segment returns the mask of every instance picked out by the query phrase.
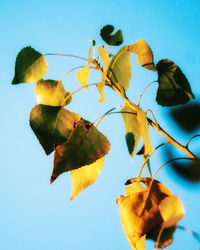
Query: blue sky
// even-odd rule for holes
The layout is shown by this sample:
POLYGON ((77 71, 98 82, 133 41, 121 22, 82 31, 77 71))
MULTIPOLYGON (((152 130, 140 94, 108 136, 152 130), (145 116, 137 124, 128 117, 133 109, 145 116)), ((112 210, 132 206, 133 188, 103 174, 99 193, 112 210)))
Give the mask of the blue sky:
MULTIPOLYGON (((0 7, 0 22, 1 30, 0 49, 1 55, 0 59, 1 119, 1 144, 0 207, 0 250, 62 250, 66 249, 81 250, 113 250, 130 249, 120 224, 118 208, 114 200, 124 193, 124 182, 128 179, 137 175, 141 162, 138 158, 132 163, 127 150, 124 138, 124 130, 121 117, 113 115, 104 119, 99 128, 109 139, 112 145, 111 150, 105 161, 105 166, 97 182, 79 195, 74 201, 69 201, 71 189, 71 181, 68 174, 63 174, 50 186, 49 181, 52 169, 52 155, 46 156, 29 126, 29 112, 36 103, 34 95, 34 84, 23 84, 12 87, 11 83, 14 73, 14 65, 16 56, 20 49, 29 45, 42 53, 68 53, 86 57, 90 39, 95 39, 99 45, 103 44, 99 36, 99 29, 108 23, 123 30, 125 43, 133 43, 138 39, 145 39, 149 44, 154 52, 155 62, 161 59, 169 58, 179 65, 190 81, 193 91, 199 101, 200 30, 200 2, 196 0, 191 1, 165 0, 136 1, 132 0, 98 1, 45 1, 20 1, 1 0, 0 7)), ((178 195, 186 207, 186 215, 180 224, 200 233, 199 197, 200 185, 190 185, 164 170, 157 176, 173 193, 178 195)), ((123 102, 108 89, 105 104, 99 104, 97 90, 90 88, 87 93, 83 91, 74 96, 74 101, 69 105, 69 109, 80 114, 88 120, 93 121, 109 109, 123 102)), ((162 126, 176 138, 185 144, 191 135, 185 136, 171 120, 165 120, 167 109, 159 107, 155 101, 155 95, 156 87, 152 86, 145 94, 142 104, 143 109, 151 108, 162 126)), ((138 66, 133 56, 133 80, 127 94, 133 101, 137 101, 141 91, 147 83, 157 79, 157 75, 138 66)), ((49 71, 46 78, 59 79, 65 71, 82 63, 78 60, 68 58, 48 56, 47 60, 49 64, 49 71)), ((175 235, 175 243, 167 249, 198 249, 198 242, 185 232, 178 231, 175 235)), ((79 87, 73 72, 63 83, 68 91, 72 91, 79 87)), ((159 153, 152 160, 154 172, 163 163, 164 159, 159 153)), ((164 140, 152 131, 153 146, 158 144, 164 140)), ((153 243, 147 242, 147 249, 152 249, 153 243)), ((194 147, 198 148, 198 139, 194 147)))

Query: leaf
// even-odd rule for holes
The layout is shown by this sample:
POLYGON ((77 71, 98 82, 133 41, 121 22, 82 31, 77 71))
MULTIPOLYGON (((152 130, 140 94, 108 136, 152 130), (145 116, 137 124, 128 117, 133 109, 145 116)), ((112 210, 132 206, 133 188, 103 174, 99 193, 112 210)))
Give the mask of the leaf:
POLYGON ((185 213, 185 210, 183 205, 177 196, 174 195, 167 197, 160 202, 159 207, 164 223, 163 221, 163 227, 166 228, 174 226, 179 220, 181 220, 185 213))
POLYGON ((104 92, 104 86, 106 78, 106 76, 108 68, 110 61, 109 56, 107 52, 104 48, 105 47, 99 46, 98 49, 99 54, 103 62, 104 68, 104 72, 103 70, 101 81, 97 84, 97 88, 100 94, 100 97, 99 102, 103 102, 105 101, 104 92))
POLYGON ((74 123, 81 119, 80 115, 69 111, 63 108, 59 107, 55 107, 43 105, 37 105, 31 110, 30 117, 30 125, 32 129, 39 141, 45 151, 47 155, 54 151, 54 148, 56 145, 64 143, 70 134, 74 127, 74 123))
POLYGON ((80 86, 84 87, 88 85, 87 81, 88 82, 90 70, 90 64, 91 60, 92 48, 89 48, 88 57, 88 61, 87 65, 83 67, 80 71, 79 70, 76 75, 78 82, 82 85, 80 86))
POLYGON ((108 79, 110 79, 114 85, 116 85, 119 89, 123 88, 123 90, 127 90, 129 87, 129 83, 131 79, 131 70, 130 57, 130 53, 131 52, 127 51, 126 46, 125 46, 121 48, 116 55, 114 55, 111 61, 108 69, 107 74, 108 79))
MULTIPOLYGON (((144 236, 149 238, 155 236, 155 230, 160 229, 165 222, 161 214, 160 205, 167 197, 174 197, 170 191, 161 183, 151 178, 138 177, 128 180, 126 184, 132 184, 130 188, 126 187, 126 196, 122 196, 117 199, 117 203, 119 207, 120 211, 121 222, 127 238, 133 249, 144 250, 144 242, 140 247, 137 242, 144 241, 144 236), (145 187, 140 184, 144 183, 145 187)), ((172 242, 171 238, 162 238, 160 243, 168 245, 172 242)), ((170 202, 166 204, 166 211, 168 206, 171 212, 173 209, 172 203, 174 202, 170 202)), ((166 225, 166 227, 173 225, 172 220, 166 225)), ((174 206, 175 210, 178 207, 174 206)), ((174 210, 174 215, 176 213, 174 210)), ((164 217, 165 219, 168 217, 164 217)), ((175 220, 173 220, 176 224, 175 220)), ((162 210, 162 204, 161 207, 162 210)))
POLYGON ((128 106, 126 106, 121 110, 122 114, 121 112, 124 122, 125 130, 126 136, 125 136, 128 149, 128 150, 132 157, 134 157, 136 149, 138 145, 141 135, 140 128, 138 122, 137 116, 134 114, 132 113, 135 111, 128 106), (123 113, 126 112, 128 113, 123 113))
POLYGON ((75 198, 79 193, 85 189, 90 185, 91 185, 95 182, 99 175, 104 165, 104 157, 102 157, 95 162, 89 165, 84 166, 78 169, 70 171, 70 173, 72 180, 73 185, 72 186, 72 191, 71 200, 75 198))
POLYGON ((176 226, 171 227, 167 228, 164 228, 161 235, 159 242, 157 242, 158 236, 160 231, 162 227, 163 226, 159 226, 157 227, 146 234, 147 239, 151 239, 156 242, 155 248, 163 248, 168 246, 173 243, 173 235, 176 229, 176 226))
POLYGON ((158 71, 158 83, 159 83, 156 100, 160 105, 165 106, 174 106, 179 104, 183 104, 187 103, 190 99, 194 98, 190 85, 187 79, 178 66, 172 61, 168 59, 163 59, 165 60, 160 60, 156 66, 156 67, 158 71))
POLYGON ((143 67, 150 70, 154 71, 158 72, 157 71, 154 64, 153 53, 150 47, 146 42, 145 40, 136 40, 138 41, 134 44, 128 45, 127 48, 128 51, 133 52, 138 55, 137 58, 138 63, 143 67))
POLYGON ((37 82, 35 92, 38 103, 40 104, 52 106, 64 106, 70 103, 71 99, 72 99, 69 92, 66 92, 63 85, 61 81, 47 80, 42 80, 42 79, 37 82))
POLYGON ((111 35, 114 30, 114 27, 111 25, 107 25, 105 26, 101 29, 100 34, 103 40, 109 45, 117 46, 122 44, 123 42, 123 35, 121 30, 117 30, 113 35, 111 35))
POLYGON ((91 164, 97 160, 105 156, 108 152, 110 148, 110 144, 107 138, 101 133, 97 129, 93 124, 85 120, 81 119, 81 120, 77 122, 74 129, 71 133, 66 142, 61 145, 56 146, 54 158, 54 167, 51 179, 51 183, 61 174, 68 171, 80 168, 80 167, 91 164))
POLYGON ((12 84, 27 83, 36 82, 42 78, 46 73, 47 71, 48 65, 44 56, 40 53, 29 46, 22 49, 18 54, 16 59, 15 68, 15 75, 12 84))
POLYGON ((151 142, 149 134, 149 130, 148 123, 147 119, 146 114, 141 108, 136 105, 134 107, 137 113, 137 119, 140 130, 140 132, 143 138, 144 144, 144 156, 145 156, 151 152, 152 150, 151 142))
POLYGON ((170 112, 170 114, 181 128, 185 131, 188 132, 193 132, 200 127, 200 103, 193 103, 189 104, 186 104, 186 105, 171 109, 170 112))

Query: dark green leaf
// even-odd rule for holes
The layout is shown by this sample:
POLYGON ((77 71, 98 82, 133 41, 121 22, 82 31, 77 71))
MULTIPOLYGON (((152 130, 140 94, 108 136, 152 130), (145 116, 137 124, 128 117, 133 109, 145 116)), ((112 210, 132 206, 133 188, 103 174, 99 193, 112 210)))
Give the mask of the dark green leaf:
POLYGON ((12 84, 27 83, 36 82, 39 80, 46 74, 48 66, 45 57, 40 53, 35 50, 31 47, 30 46, 22 49, 18 54, 16 59, 15 68, 15 75, 12 84))
POLYGON ((65 142, 68 137, 74 126, 74 123, 81 119, 80 115, 69 111, 63 108, 59 107, 55 107, 43 105, 36 105, 32 110, 30 114, 30 125, 33 131, 37 137, 42 146, 46 153, 47 154, 49 154, 54 151, 55 144, 56 145, 61 144, 65 142))
POLYGON ((85 120, 81 119, 81 120, 77 122, 74 129, 71 133, 66 142, 61 145, 56 146, 54 158, 54 167, 51 179, 51 183, 61 174, 68 171, 73 170, 92 163, 101 158, 107 154, 110 148, 110 144, 107 138, 103 134, 99 132, 93 124, 85 120))
POLYGON ((114 31, 114 27, 111 25, 107 25, 105 26, 101 29, 100 34, 102 38, 107 44, 115 46, 121 45, 123 42, 123 35, 121 30, 117 30, 112 36, 112 32, 114 31))
POLYGON ((200 127, 200 103, 193 103, 171 109, 170 112, 171 115, 181 128, 185 130, 187 132, 193 132, 200 127))
POLYGON ((126 46, 123 46, 118 52, 112 59, 108 68, 107 75, 107 76, 111 81, 114 85, 115 85, 120 89, 127 90, 129 87, 129 83, 131 79, 131 70, 130 57, 130 53, 131 52, 127 51, 126 46))
POLYGON ((179 104, 183 104, 187 103, 190 99, 194 98, 190 85, 187 79, 178 66, 172 61, 168 59, 164 59, 164 60, 159 61, 156 67, 158 71, 158 81, 159 85, 156 99, 158 103, 159 104, 163 106, 174 106, 179 104))
POLYGON ((42 80, 42 79, 37 82, 35 91, 36 97, 38 101, 39 104, 47 105, 52 106, 64 106, 70 103, 71 99, 72 99, 69 92, 66 92, 63 85, 61 81, 49 80, 42 80))

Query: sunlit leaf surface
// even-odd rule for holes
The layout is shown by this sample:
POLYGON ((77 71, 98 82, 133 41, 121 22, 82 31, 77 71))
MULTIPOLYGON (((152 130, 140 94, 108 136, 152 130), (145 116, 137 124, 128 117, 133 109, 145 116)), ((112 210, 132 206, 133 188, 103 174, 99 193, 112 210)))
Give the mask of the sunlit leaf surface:
POLYGON ((114 31, 114 27, 111 25, 107 25, 105 26, 101 29, 100 34, 102 38, 107 44, 115 46, 121 45, 123 42, 123 35, 121 30, 117 30, 113 35, 112 32, 114 31))
POLYGON ((74 123, 81 119, 80 115, 69 111, 63 108, 59 107, 55 107, 43 105, 37 105, 31 110, 30 117, 30 125, 33 131, 37 137, 42 146, 46 153, 47 154, 49 154, 54 151, 54 147, 65 142, 73 128, 74 128, 74 123))
POLYGON ((163 106, 174 106, 179 104, 183 104, 187 103, 190 99, 194 98, 190 85, 187 79, 178 66, 172 61, 168 59, 163 59, 165 60, 160 60, 156 66, 156 67, 158 71, 158 85, 159 83, 156 99, 158 103, 159 104, 163 106))
POLYGON ((22 49, 18 54, 16 59, 15 68, 15 75, 12 84, 27 83, 36 82, 42 78, 46 73, 47 71, 48 65, 44 56, 40 53, 29 46, 22 49))
MULTIPOLYGON (((156 230, 159 228, 157 235, 159 234, 161 226, 166 222, 165 227, 167 228, 175 225, 180 218, 180 211, 182 211, 182 203, 180 210, 179 204, 172 193, 161 183, 151 178, 137 177, 139 178, 134 178, 126 182, 134 187, 126 187, 126 196, 121 196, 116 200, 120 210, 121 222, 128 240, 131 245, 133 249, 140 250, 145 250, 144 241, 144 237, 147 233, 149 238, 155 239, 156 230), (168 207, 169 209, 170 213, 166 213, 168 207), (179 209, 179 212, 176 213, 175 209, 179 209), (142 242, 142 244, 138 245, 138 242, 142 242), (174 197, 167 200, 168 197, 174 197), (164 212, 161 212, 162 207, 164 212), (173 211, 175 216, 173 218, 173 211), (165 208, 163 208, 164 204, 165 208)), ((169 237, 161 237, 158 243, 163 246, 166 246, 172 243, 172 235, 169 237)))
POLYGON ((85 189, 90 185, 91 185, 95 182, 99 175, 104 165, 104 157, 102 157, 95 162, 89 165, 84 166, 75 170, 70 171, 70 173, 72 180, 72 194, 70 199, 74 199, 79 193, 85 189))
POLYGON ((185 210, 182 203, 181 202, 178 198, 177 196, 174 195, 167 197, 160 202, 159 207, 164 223, 163 221, 163 227, 165 228, 170 227, 174 225, 180 220, 181 220, 185 213, 185 210))
POLYGON ((47 105, 52 106, 64 106, 70 103, 71 99, 72 99, 69 92, 66 92, 63 85, 61 81, 47 80, 42 80, 42 79, 37 82, 35 92, 38 103, 39 104, 47 105))
POLYGON ((119 89, 126 90, 129 88, 129 83, 131 79, 131 70, 130 57, 130 53, 131 52, 127 51, 126 46, 123 46, 118 52, 112 59, 109 66, 107 73, 107 77, 111 80, 113 84, 117 86, 119 89))
POLYGON ((146 42, 145 40, 138 40, 137 43, 133 44, 127 46, 127 50, 133 52, 138 55, 137 58, 138 63, 143 67, 150 70, 155 71, 157 71, 155 67, 153 57, 153 53, 150 47, 146 42))
POLYGON ((98 131, 94 125, 89 122, 85 120, 81 119, 81 120, 77 122, 74 129, 71 133, 66 142, 61 145, 56 146, 54 158, 54 167, 51 179, 51 183, 61 174, 68 171, 80 168, 80 167, 91 164, 97 160, 101 158, 107 154, 110 148, 110 144, 107 138, 103 134, 98 131))

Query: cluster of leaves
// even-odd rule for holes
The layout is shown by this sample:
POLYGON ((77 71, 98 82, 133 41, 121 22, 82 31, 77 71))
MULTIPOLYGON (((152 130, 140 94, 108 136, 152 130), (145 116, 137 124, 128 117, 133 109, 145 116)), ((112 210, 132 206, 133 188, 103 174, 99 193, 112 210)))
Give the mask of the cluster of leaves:
MULTIPOLYGON (((105 155, 109 152, 111 142, 98 130, 94 124, 84 119, 77 113, 72 112, 64 107, 72 101, 72 94, 66 91, 61 80, 44 80, 48 65, 45 56, 31 47, 25 47, 19 53, 16 59, 15 74, 12 84, 36 82, 35 92, 38 104, 30 112, 30 125, 47 155, 54 153, 54 165, 50 181, 51 183, 61 174, 69 171, 73 182, 71 199, 88 186, 95 182, 103 167, 105 155)), ((151 47, 143 40, 138 40, 136 43, 124 46, 114 55, 109 54, 103 46, 98 47, 99 60, 93 58, 91 46, 87 57, 85 66, 77 72, 77 79, 83 88, 88 87, 89 74, 92 67, 101 73, 101 79, 96 85, 100 95, 99 102, 105 102, 104 87, 109 86, 124 99, 126 103, 120 111, 124 121, 127 145, 129 153, 133 158, 141 138, 143 142, 141 153, 146 163, 152 151, 149 129, 148 119, 144 110, 127 98, 126 93, 130 85, 131 75, 131 69, 130 56, 132 52, 136 54, 138 63, 143 67, 158 74, 158 87, 156 101, 163 106, 172 106, 186 103, 194 97, 188 81, 180 69, 175 63, 168 59, 160 60, 155 66, 151 47)), ((184 211, 182 203, 162 184, 152 178, 139 178, 131 179, 134 184, 126 187, 126 195, 117 199, 120 210, 122 224, 131 246, 136 249, 141 250, 145 248, 145 238, 155 239, 157 247, 164 247, 172 243, 172 235, 178 221, 182 218, 184 211)), ((114 27, 110 25, 106 25, 101 29, 100 34, 102 38, 108 45, 117 46, 123 43, 122 31, 118 30, 113 35, 114 27)), ((95 47, 95 42, 91 45, 95 47)))

